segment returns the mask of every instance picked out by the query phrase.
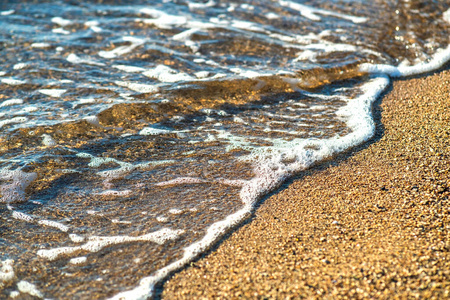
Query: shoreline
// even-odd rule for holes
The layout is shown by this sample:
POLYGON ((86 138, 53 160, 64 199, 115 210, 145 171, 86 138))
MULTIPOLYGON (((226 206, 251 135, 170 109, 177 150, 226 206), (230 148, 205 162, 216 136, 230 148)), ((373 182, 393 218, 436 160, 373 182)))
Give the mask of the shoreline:
POLYGON ((300 174, 262 201, 251 218, 205 255, 166 281, 160 296, 164 299, 197 298, 339 298, 373 298, 414 297, 443 299, 450 297, 450 162, 450 147, 446 141, 450 140, 450 71, 448 63, 445 69, 426 75, 396 80, 372 108, 377 128, 374 138, 368 142, 300 174))

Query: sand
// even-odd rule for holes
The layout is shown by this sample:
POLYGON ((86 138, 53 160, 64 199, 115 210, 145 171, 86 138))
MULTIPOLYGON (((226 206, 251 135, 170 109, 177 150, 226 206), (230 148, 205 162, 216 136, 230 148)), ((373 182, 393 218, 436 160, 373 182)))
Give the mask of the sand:
POLYGON ((267 298, 272 299, 323 298, 327 299, 358 298, 392 299, 397 298, 450 298, 450 73, 448 69, 425 76, 395 81, 390 89, 374 107, 374 115, 378 125, 377 133, 372 141, 300 175, 262 202, 251 219, 239 228, 203 257, 169 279, 164 285, 161 297, 165 299, 193 298, 198 299, 267 298))
POLYGON ((164 299, 208 299, 257 298, 280 299, 315 298, 333 299, 346 298, 373 298, 377 299, 418 298, 450 299, 450 73, 448 66, 444 70, 425 76, 395 81, 390 89, 374 107, 374 115, 378 125, 376 137, 369 142, 299 175, 270 196, 263 200, 252 218, 224 239, 207 254, 165 282, 160 296, 164 299))

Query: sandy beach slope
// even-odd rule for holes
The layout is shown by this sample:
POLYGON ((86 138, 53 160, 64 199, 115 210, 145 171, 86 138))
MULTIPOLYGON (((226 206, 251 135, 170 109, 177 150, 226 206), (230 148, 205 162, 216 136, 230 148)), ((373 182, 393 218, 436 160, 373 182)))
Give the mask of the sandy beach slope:
POLYGON ((264 200, 251 219, 230 235, 205 256, 175 275, 164 284, 161 298, 166 299, 211 299, 258 298, 281 299, 316 298, 330 299, 351 298, 393 299, 397 298, 450 299, 450 72, 448 66, 444 70, 425 76, 395 81, 387 93, 374 107, 374 114, 378 124, 377 134, 372 141, 300 175, 285 185, 278 191, 264 200))

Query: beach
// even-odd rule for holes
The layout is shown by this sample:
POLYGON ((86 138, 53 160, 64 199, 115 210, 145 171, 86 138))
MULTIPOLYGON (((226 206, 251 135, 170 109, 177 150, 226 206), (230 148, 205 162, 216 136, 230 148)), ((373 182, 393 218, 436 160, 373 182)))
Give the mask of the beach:
POLYGON ((330 0, 236 1, 36 1, 3 1, 0 5, 0 261, 0 298, 91 299, 173 299, 396 298, 450 298, 449 238, 449 161, 450 1, 350 1, 330 0))
POLYGON ((419 77, 396 80, 373 108, 377 129, 374 138, 370 141, 298 175, 262 201, 251 218, 234 231, 229 234, 207 253, 165 282, 160 295, 162 299, 229 299, 238 298, 287 299, 310 298, 336 299, 345 298, 404 299, 408 298, 433 299, 450 298, 450 178, 450 72, 449 65, 439 71, 419 77))

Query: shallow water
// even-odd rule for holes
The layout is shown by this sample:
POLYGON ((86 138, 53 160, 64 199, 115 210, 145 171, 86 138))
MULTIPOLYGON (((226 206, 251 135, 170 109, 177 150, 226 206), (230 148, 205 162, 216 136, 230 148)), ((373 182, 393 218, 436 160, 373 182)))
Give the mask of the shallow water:
POLYGON ((320 161, 369 139, 375 130, 370 112, 371 105, 389 83, 389 78, 419 73, 436 68, 448 60, 449 4, 429 1, 254 1, 221 3, 216 1, 69 1, 3 1, 0 5, 0 217, 0 295, 23 297, 30 294, 42 298, 137 298, 151 295, 153 286, 168 274, 189 262, 251 213, 256 202, 286 179, 320 161))

